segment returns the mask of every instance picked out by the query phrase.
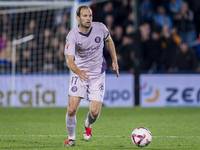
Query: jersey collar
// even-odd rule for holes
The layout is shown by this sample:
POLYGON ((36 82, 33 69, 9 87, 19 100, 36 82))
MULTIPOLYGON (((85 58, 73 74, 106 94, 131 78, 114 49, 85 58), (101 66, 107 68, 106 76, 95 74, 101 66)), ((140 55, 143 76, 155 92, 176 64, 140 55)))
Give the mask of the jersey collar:
POLYGON ((78 33, 84 36, 88 37, 89 36, 91 32, 93 27, 92 26, 87 34, 82 33, 77 26, 78 30, 78 33))

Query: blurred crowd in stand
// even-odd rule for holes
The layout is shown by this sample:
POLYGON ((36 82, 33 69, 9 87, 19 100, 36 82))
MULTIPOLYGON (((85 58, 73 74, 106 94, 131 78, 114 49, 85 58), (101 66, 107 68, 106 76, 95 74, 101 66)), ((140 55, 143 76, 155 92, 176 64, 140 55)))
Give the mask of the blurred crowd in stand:
MULTIPOLYGON (((27 7, 24 13, 16 13, 4 14, 0 16, 0 28, 1 33, 0 42, 0 72, 10 72, 12 67, 13 61, 15 61, 16 71, 18 73, 26 74, 33 73, 42 73, 49 72, 51 73, 64 72, 68 71, 68 69, 65 62, 64 51, 66 36, 70 29, 70 8, 50 9, 46 10, 43 8, 39 8, 41 9, 36 11, 32 11, 31 7, 27 7), (13 60, 12 51, 12 41, 15 39, 19 40, 30 36, 31 34, 35 37, 26 42, 16 45, 16 56, 13 60)), ((12 8, 13 11, 17 8, 12 8)))
MULTIPOLYGON (((115 44, 120 71, 125 72, 134 73, 136 65, 140 64, 142 72, 155 73, 153 72, 168 73, 187 72, 200 73, 200 47, 198 38, 200 31, 200 24, 198 20, 200 20, 200 1, 196 0, 140 0, 138 9, 140 14, 136 15, 136 0, 112 0, 101 3, 94 3, 90 6, 93 12, 93 21, 99 21, 104 23, 109 30, 115 44), (140 24, 136 30, 137 24, 137 17, 138 15, 140 24)), ((64 56, 65 38, 70 29, 70 8, 62 8, 56 9, 34 11, 23 13, 18 13, 0 14, 0 72, 10 72, 11 70, 12 62, 15 61, 17 72, 22 74, 51 72, 64 72, 68 71, 64 56), (16 56, 14 60, 12 56, 12 43, 13 39, 20 39, 30 35, 34 35, 34 39, 24 43, 16 45, 16 56)), ((104 47, 104 55, 107 61, 108 68, 108 72, 113 72, 111 59, 108 51, 106 47, 104 47)), ((15 8, 6 8, 9 9, 17 9, 15 8)))
MULTIPOLYGON (((103 22, 108 28, 116 46, 117 55, 119 63, 119 67, 121 72, 123 71, 133 73, 135 72, 135 66, 139 63, 142 71, 151 73, 156 72, 172 73, 181 72, 200 72, 200 47, 198 39, 199 27, 199 23, 200 13, 198 8, 200 8, 200 1, 194 0, 187 1, 181 0, 141 0, 140 2, 138 15, 140 24, 136 30, 136 19, 137 17, 135 8, 136 2, 135 0, 115 0, 100 5, 92 5, 95 20, 103 22)), ((108 52, 105 50, 105 56, 107 60, 109 71, 112 71, 111 62, 108 52)))

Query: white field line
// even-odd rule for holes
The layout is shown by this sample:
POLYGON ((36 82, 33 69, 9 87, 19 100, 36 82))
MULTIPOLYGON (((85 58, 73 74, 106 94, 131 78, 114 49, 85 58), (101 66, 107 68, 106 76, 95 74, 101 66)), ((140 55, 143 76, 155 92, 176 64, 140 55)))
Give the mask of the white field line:
MULTIPOLYGON (((45 137, 43 138, 48 137, 67 137, 67 135, 0 135, 0 137, 45 137)), ((200 136, 153 136, 153 138, 182 138, 187 139, 196 138, 200 138, 200 136)), ((100 136, 96 135, 98 136, 92 136, 95 137, 110 138, 120 138, 129 137, 127 136, 100 136)))

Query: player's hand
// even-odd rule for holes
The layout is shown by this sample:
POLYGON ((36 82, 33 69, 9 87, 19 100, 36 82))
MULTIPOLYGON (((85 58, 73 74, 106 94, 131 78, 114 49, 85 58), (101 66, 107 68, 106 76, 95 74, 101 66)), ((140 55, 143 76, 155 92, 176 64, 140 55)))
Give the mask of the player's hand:
POLYGON ((79 70, 81 71, 77 74, 79 78, 82 82, 87 80, 88 78, 89 80, 89 75, 85 74, 90 71, 86 70, 79 70))
POLYGON ((117 77, 119 77, 119 70, 118 63, 117 62, 113 62, 112 64, 113 70, 115 70, 117 77))

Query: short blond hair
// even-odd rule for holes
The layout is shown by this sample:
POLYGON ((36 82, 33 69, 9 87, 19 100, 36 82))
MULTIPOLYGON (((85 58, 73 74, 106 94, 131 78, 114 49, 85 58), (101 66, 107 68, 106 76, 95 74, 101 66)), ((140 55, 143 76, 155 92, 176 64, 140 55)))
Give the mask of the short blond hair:
POLYGON ((89 6, 83 5, 79 7, 76 12, 76 15, 80 17, 80 13, 81 9, 90 9, 91 10, 89 6))

